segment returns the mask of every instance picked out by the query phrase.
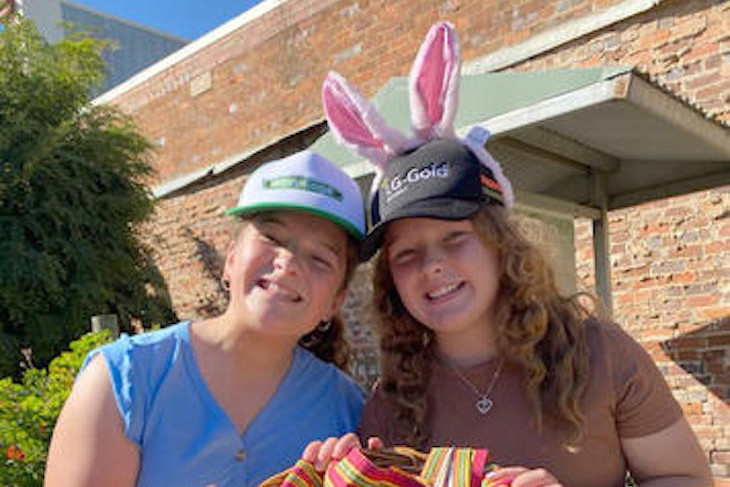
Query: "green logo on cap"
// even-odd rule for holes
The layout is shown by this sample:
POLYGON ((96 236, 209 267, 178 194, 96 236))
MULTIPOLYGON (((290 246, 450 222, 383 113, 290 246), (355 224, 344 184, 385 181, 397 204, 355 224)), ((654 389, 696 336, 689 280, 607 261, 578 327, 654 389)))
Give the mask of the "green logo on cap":
POLYGON ((337 200, 342 201, 343 197, 342 193, 328 184, 316 180, 301 176, 284 176, 274 179, 266 179, 262 182, 265 189, 298 189, 320 194, 337 200))

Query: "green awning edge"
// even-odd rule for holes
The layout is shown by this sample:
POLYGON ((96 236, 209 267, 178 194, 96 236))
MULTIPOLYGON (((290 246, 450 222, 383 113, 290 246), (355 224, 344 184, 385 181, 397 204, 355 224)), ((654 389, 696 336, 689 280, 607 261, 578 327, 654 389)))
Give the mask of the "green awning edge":
MULTIPOLYGON (((462 76, 459 92, 459 107, 454 125, 456 129, 468 127, 503 114, 516 110, 631 72, 633 68, 622 66, 587 69, 562 69, 533 72, 506 72, 486 73, 462 76)), ((375 96, 371 101, 389 124, 406 134, 410 134, 410 125, 408 99, 408 79, 404 77, 394 77, 375 96)), ((317 140, 310 148, 342 167, 346 167, 360 161, 359 157, 336 143, 330 131, 317 140)))

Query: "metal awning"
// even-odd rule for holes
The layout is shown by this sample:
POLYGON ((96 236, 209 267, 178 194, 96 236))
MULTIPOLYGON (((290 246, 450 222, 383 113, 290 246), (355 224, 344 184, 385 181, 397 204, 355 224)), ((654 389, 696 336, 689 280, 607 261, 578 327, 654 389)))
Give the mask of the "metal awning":
MULTIPOLYGON (((515 188, 518 204, 548 213, 591 218, 594 223, 597 290, 610 310, 610 280, 607 250, 606 212, 644 202, 730 184, 730 129, 685 100, 679 98, 648 78, 627 67, 601 69, 490 73, 462 76, 460 88, 460 104, 454 126, 462 136, 473 125, 481 125, 493 134, 486 147, 500 162, 515 188)), ((373 103, 390 124, 405 133, 409 132, 408 83, 407 78, 394 78, 373 98, 373 103)), ((354 177, 368 177, 372 167, 335 143, 329 132, 310 147, 341 165, 354 177)))

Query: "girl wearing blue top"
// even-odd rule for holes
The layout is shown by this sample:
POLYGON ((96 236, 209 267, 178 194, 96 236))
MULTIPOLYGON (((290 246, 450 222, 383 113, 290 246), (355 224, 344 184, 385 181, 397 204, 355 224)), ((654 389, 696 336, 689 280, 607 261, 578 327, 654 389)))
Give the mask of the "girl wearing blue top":
POLYGON ((293 463, 310 440, 353 432, 359 423, 363 396, 357 385, 333 365, 343 366, 347 356, 337 313, 358 260, 358 243, 364 232, 364 214, 359 186, 338 168, 316 154, 305 152, 262 166, 251 175, 232 214, 241 217, 228 247, 222 279, 231 296, 224 314, 208 320, 183 322, 156 332, 122 338, 90 354, 56 424, 49 452, 45 481, 47 487, 103 486, 108 487, 251 487, 293 463))

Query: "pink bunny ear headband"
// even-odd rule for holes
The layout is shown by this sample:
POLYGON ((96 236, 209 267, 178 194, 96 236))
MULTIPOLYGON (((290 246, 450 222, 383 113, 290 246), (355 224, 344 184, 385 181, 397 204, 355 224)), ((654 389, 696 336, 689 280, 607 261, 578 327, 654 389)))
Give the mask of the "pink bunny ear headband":
POLYGON ((459 139, 454 132, 453 123, 456 114, 460 76, 460 58, 457 34, 450 23, 438 23, 431 28, 416 57, 409 76, 409 98, 413 136, 409 138, 389 126, 371 104, 339 74, 330 71, 323 85, 323 104, 329 126, 338 142, 374 163, 376 175, 370 191, 371 211, 371 228, 363 243, 363 259, 371 257, 380 246, 385 224, 396 219, 410 217, 427 217, 453 220, 464 219, 477 212, 483 202, 487 201, 511 207, 514 199, 510 181, 505 177, 500 165, 484 147, 489 135, 482 127, 473 127, 465 139, 459 139))

